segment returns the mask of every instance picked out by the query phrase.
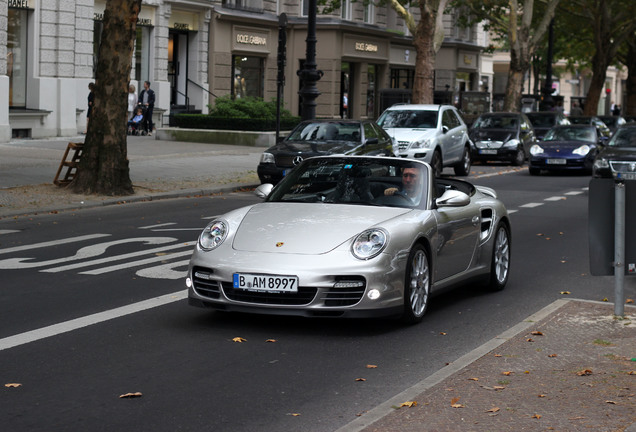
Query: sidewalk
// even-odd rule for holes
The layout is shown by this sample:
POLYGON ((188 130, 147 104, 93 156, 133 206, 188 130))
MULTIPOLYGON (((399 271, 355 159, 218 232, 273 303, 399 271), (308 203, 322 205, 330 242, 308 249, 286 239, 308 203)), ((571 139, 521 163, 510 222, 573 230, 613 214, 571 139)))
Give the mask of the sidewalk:
MULTIPOLYGON (((457 432, 542 431, 621 431, 636 432, 636 308, 630 304, 625 307, 626 319, 614 319, 612 303, 560 300, 551 305, 421 382, 341 428, 338 432, 424 432, 447 431, 457 432)), ((108 197, 78 195, 51 184, 69 140, 17 141, 0 145, 0 219, 118 203, 228 192, 258 184, 256 169, 263 148, 162 141, 147 137, 129 137, 128 150, 131 177, 136 193, 127 197, 108 197)))

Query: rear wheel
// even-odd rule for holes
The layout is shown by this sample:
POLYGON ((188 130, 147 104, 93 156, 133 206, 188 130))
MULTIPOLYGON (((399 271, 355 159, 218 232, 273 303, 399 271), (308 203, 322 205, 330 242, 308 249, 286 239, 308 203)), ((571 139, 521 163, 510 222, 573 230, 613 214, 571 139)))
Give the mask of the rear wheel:
POLYGON ((510 235, 508 227, 503 223, 499 223, 495 232, 492 256, 491 261, 490 277, 488 285, 488 289, 492 291, 499 291, 503 290, 507 282, 509 276, 511 249, 510 235))
POLYGON ((404 293, 404 307, 403 320, 408 323, 413 324, 417 323, 421 321, 427 308, 429 300, 431 280, 430 279, 430 269, 428 255, 423 246, 418 244, 414 246, 409 256, 406 271, 404 293))
POLYGON ((471 157, 470 152, 468 147, 464 147, 464 148, 461 160, 458 164, 454 166, 454 171, 456 175, 461 176, 468 176, 470 172, 471 164, 471 157))

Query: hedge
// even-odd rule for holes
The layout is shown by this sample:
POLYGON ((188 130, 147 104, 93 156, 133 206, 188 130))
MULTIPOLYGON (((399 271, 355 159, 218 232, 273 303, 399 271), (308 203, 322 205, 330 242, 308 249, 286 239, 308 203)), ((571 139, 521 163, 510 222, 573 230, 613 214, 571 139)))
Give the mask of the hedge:
MULTIPOLYGON (((199 129, 235 130, 240 131, 276 131, 276 120, 269 118, 237 118, 215 117, 205 114, 178 114, 174 116, 174 123, 178 128, 199 129)), ((301 121, 301 117, 285 117, 280 119, 280 130, 291 130, 301 121)))

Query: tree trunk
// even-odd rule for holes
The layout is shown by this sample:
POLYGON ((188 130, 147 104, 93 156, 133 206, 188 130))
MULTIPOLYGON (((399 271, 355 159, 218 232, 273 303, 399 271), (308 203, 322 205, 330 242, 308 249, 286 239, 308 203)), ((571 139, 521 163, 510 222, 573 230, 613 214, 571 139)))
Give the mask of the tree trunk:
POLYGON ((511 58, 510 67, 508 73, 508 79, 504 99, 504 111, 511 112, 516 112, 520 111, 521 105, 521 100, 524 77, 525 72, 522 68, 519 62, 513 62, 514 55, 511 58))
POLYGON ((135 193, 130 179, 127 155, 127 98, 133 51, 136 34, 136 24, 141 5, 141 0, 107 0, 103 21, 103 29, 99 51, 94 93, 95 97, 91 116, 88 125, 84 148, 77 174, 70 186, 78 193, 95 193, 107 195, 126 195, 135 193))
POLYGON ((624 116, 628 115, 631 116, 636 116, 636 44, 632 40, 628 44, 629 48, 626 60, 626 65, 628 69, 628 76, 626 82, 626 91, 627 95, 624 108, 622 111, 624 116))
POLYGON ((586 97, 584 109, 584 115, 591 116, 597 115, 599 100, 600 102, 600 97, 605 87, 606 73, 609 62, 603 53, 598 53, 594 55, 592 62, 592 68, 593 76, 586 97))
POLYGON ((436 17, 422 6, 420 8, 422 14, 413 37, 413 41, 416 52, 416 60, 412 102, 418 104, 432 104, 434 101, 434 68, 436 56, 434 47, 435 25, 436 17))

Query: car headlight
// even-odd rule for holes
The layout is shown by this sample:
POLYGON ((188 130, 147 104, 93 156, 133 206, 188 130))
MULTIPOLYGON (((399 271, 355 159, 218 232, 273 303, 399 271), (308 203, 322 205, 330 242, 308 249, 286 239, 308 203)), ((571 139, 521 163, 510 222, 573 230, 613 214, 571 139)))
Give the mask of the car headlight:
POLYGON ((583 145, 572 151, 572 153, 578 155, 583 156, 587 155, 590 151, 590 147, 587 145, 583 145))
POLYGON ((538 145, 534 144, 530 149, 530 154, 534 156, 537 155, 544 153, 544 151, 542 147, 538 145))
POLYGON ((520 142, 518 139, 511 139, 504 144, 503 147, 508 148, 517 148, 520 142))
POLYGON ((355 239, 352 246, 352 252, 355 257, 362 260, 367 260, 373 258, 382 252, 388 241, 388 235, 383 229, 370 229, 359 234, 355 239))
POLYGON ((606 159, 602 158, 597 158, 594 162, 594 169, 609 169, 609 163, 606 159))
POLYGON ((260 163, 275 163, 275 159, 273 154, 265 152, 261 155, 260 163))
POLYGON ((432 146, 432 141, 429 139, 422 139, 424 140, 419 141, 421 140, 416 141, 412 144, 411 148, 417 149, 418 148, 431 148, 432 146))
POLYGON ((223 243, 227 236, 228 230, 228 224, 224 221, 220 220, 216 220, 209 224, 202 232, 199 237, 199 244, 201 248, 207 251, 214 249, 223 243))

